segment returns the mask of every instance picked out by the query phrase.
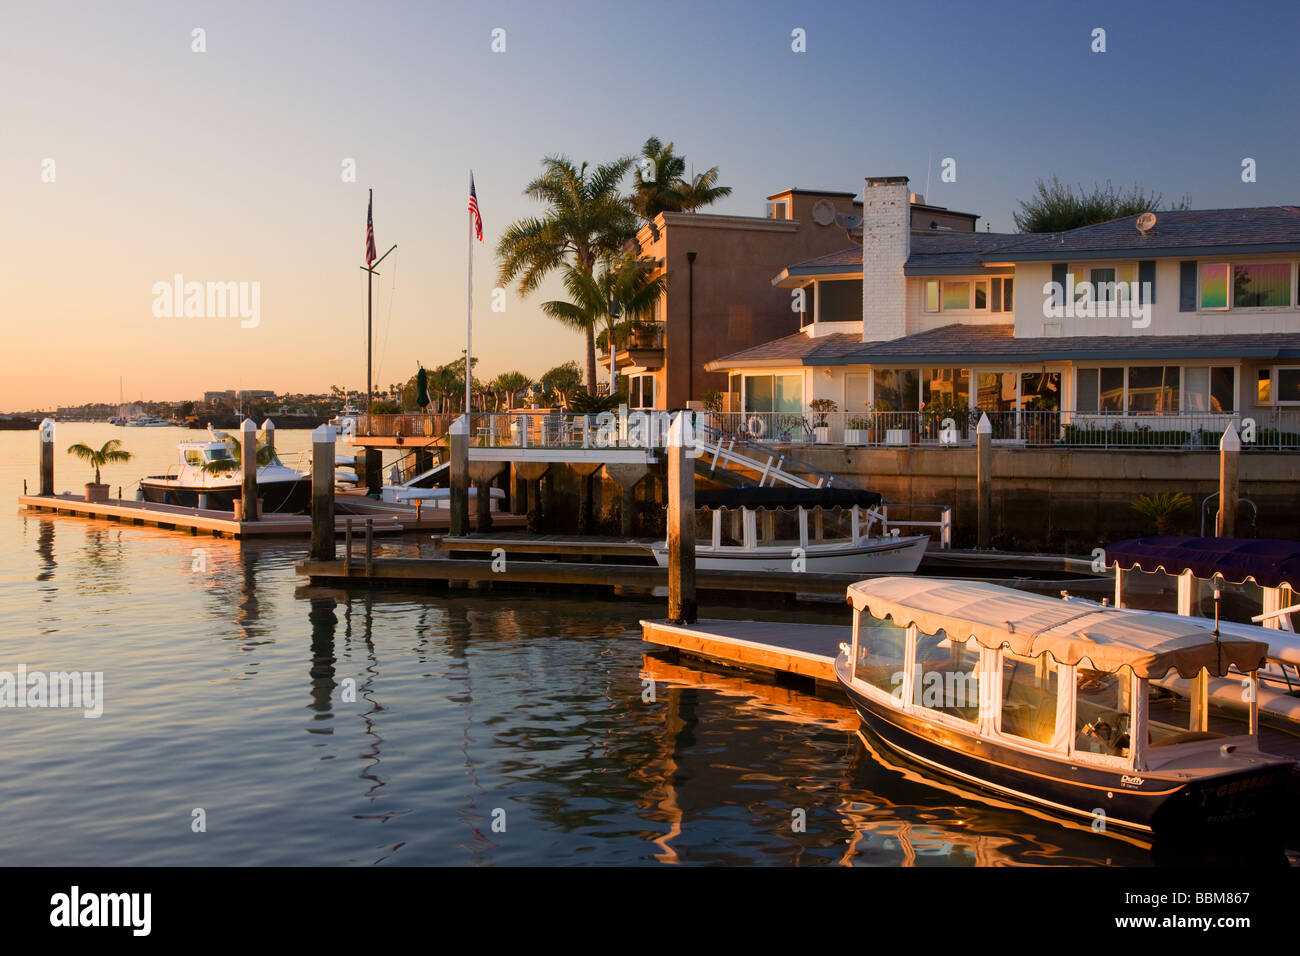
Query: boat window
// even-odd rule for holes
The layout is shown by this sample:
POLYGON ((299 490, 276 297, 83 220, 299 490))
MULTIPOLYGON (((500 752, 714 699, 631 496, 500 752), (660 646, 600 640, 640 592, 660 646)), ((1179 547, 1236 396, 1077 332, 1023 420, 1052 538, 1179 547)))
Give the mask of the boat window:
POLYGON ((1058 666, 1047 652, 1034 657, 1017 655, 1004 649, 1002 656, 1002 698, 1000 712, 1000 728, 1002 733, 1049 745, 1055 740, 1058 688, 1058 666))
POLYGON ((1148 573, 1135 566, 1127 570, 1121 571, 1121 599, 1122 607, 1170 613, 1178 613, 1178 576, 1160 571, 1148 573))
POLYGON ((1252 623, 1251 617, 1260 613, 1263 603, 1263 588, 1250 579, 1237 585, 1226 581, 1216 573, 1212 579, 1194 578, 1195 587, 1192 611, 1194 615, 1211 619, 1215 617, 1214 592, 1216 588, 1220 590, 1219 613, 1220 620, 1246 624, 1252 623))
POLYGON ((1212 698, 1206 722, 1208 730, 1200 730, 1190 696, 1193 691, 1194 682, 1171 675, 1174 679, 1159 685, 1151 682, 1148 686, 1148 744, 1153 747, 1168 746, 1235 735, 1243 735, 1249 732, 1248 725, 1240 713, 1234 713, 1212 698))
POLYGON ((855 678, 901 698, 906 655, 907 629, 889 621, 881 621, 862 611, 860 618, 858 641, 858 652, 854 673, 855 678))
POLYGON ((207 458, 211 461, 229 460, 233 457, 227 448, 219 448, 217 449, 209 449, 206 453, 207 458))
POLYGON ((950 639, 945 632, 941 631, 933 635, 918 634, 915 674, 913 685, 913 704, 948 714, 970 722, 977 722, 979 717, 979 645, 972 640, 963 642, 950 639))
POLYGON ((1096 671, 1081 666, 1076 669, 1076 695, 1075 751, 1125 757, 1129 755, 1131 718, 1131 669, 1126 667, 1115 673, 1096 671))
POLYGON ((187 449, 184 453, 185 462, 189 465, 201 467, 204 462, 203 455, 201 451, 194 449, 187 449))
MULTIPOLYGON (((721 546, 740 547, 744 545, 743 511, 739 508, 721 508, 722 516, 720 542, 721 546)), ((704 513, 710 515, 706 533, 700 536, 711 542, 712 532, 712 509, 704 509, 704 513)))

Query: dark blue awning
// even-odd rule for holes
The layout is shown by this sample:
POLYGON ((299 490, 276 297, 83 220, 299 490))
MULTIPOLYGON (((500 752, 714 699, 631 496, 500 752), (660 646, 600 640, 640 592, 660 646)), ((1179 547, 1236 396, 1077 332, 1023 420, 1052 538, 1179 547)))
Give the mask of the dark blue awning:
POLYGON ((1227 582, 1237 584, 1251 578, 1264 587, 1292 586, 1300 590, 1300 542, 1282 540, 1203 537, 1154 536, 1116 542, 1105 549, 1108 566, 1118 565, 1126 570, 1136 566, 1147 572, 1163 570, 1173 576, 1189 570, 1198 578, 1210 579, 1217 573, 1227 582))

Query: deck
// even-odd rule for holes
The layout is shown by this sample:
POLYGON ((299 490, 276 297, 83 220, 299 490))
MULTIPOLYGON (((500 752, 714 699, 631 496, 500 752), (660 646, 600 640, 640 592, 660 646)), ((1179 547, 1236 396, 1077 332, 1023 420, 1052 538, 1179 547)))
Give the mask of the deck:
POLYGON ((641 622, 643 640, 731 666, 739 665, 746 669, 798 675, 826 683, 836 683, 833 667, 841 643, 851 641, 852 629, 847 625, 801 625, 773 622, 707 620, 688 627, 647 620, 641 622))

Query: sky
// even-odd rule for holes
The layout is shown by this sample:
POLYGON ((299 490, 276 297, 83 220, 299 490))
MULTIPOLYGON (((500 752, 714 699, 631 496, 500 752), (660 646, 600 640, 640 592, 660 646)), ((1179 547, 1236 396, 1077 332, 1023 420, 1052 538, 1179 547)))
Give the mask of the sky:
POLYGON ((474 348, 480 377, 516 369, 532 376, 583 354, 582 338, 541 314, 539 303, 563 295, 558 280, 525 298, 508 289, 504 312, 492 312, 496 241, 511 221, 542 209, 521 194, 547 154, 597 163, 635 152, 651 134, 672 142, 697 171, 716 165, 734 193, 710 211, 762 216, 765 196, 788 186, 857 192, 867 176, 906 175, 931 203, 980 214, 979 227, 1010 232, 1013 212, 1041 178, 1141 186, 1204 208, 1300 203, 1300 72, 1294 65, 1300 6, 1293 3, 1111 2, 578 2, 143 2, 2 2, 0 11, 0 194, 7 227, 0 232, 0 411, 31 410, 98 400, 187 400, 209 390, 241 387, 310 392, 365 387, 365 276, 362 271, 367 189, 372 187, 378 252, 397 244, 374 287, 374 381, 383 386, 458 357, 465 341, 468 176, 474 173, 486 237, 473 248, 474 348), (168 315, 157 288, 180 274, 184 282, 239 283, 259 296, 256 318, 168 315), (1241 181, 1244 158, 1255 159, 1256 182, 1241 181), (1096 29, 1105 30, 1105 52, 1093 52, 1096 29), (947 159, 956 181, 941 181, 947 159))

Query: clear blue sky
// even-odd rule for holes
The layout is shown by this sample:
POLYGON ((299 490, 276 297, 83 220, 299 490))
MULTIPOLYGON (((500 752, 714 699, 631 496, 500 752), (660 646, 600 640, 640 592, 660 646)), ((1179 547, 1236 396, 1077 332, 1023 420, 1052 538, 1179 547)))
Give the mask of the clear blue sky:
POLYGON ((0 14, 0 57, 8 79, 0 96, 0 175, 8 221, 0 242, 0 271, 9 354, 51 355, 0 375, 0 409, 116 398, 121 374, 129 397, 182 398, 229 386, 322 390, 331 384, 365 385, 361 272, 366 186, 375 186, 377 244, 400 244, 376 288, 376 380, 385 384, 453 358, 464 345, 466 170, 475 169, 487 240, 475 250, 476 346, 482 375, 516 368, 533 375, 581 353, 581 339, 542 316, 536 303, 559 294, 558 282, 522 302, 512 292, 504 315, 489 311, 496 238, 510 221, 535 209, 519 192, 549 152, 597 162, 636 151, 649 134, 673 141, 698 170, 717 164, 734 193, 716 212, 761 215, 764 196, 787 185, 856 191, 866 176, 906 174, 921 192, 932 156, 928 201, 983 215, 980 225, 1009 231, 1012 211, 1042 177, 1142 185, 1203 208, 1297 202, 1300 5, 1196 2, 983 3, 590 2, 430 3, 8 3, 0 14), (261 282, 261 325, 245 331, 228 319, 155 319, 151 286, 180 272, 189 280, 261 282), (1241 183, 1243 156, 1258 161, 1258 182, 1241 183), (206 29, 207 53, 190 52, 193 28, 206 29), (340 181, 343 159, 357 160, 357 183, 340 181), (940 163, 955 158, 957 182, 940 182, 940 163), (57 182, 39 180, 44 158, 57 160, 57 182), (1096 27, 1106 29, 1107 53, 1089 51, 1096 27), (491 31, 506 30, 506 53, 491 53, 491 31), (807 53, 790 50, 794 28, 806 30, 807 53))

